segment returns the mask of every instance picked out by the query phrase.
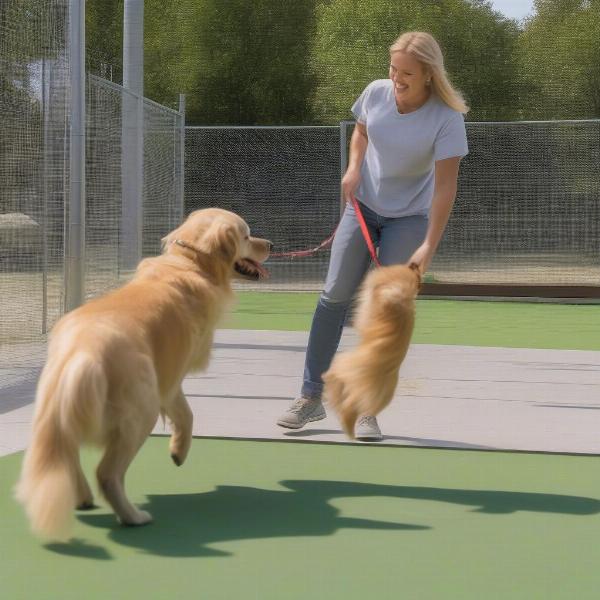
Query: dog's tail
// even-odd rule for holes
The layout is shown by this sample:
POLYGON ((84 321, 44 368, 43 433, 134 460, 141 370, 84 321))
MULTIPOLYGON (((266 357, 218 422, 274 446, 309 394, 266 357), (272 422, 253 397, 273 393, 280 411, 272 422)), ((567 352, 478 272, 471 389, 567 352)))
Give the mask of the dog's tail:
POLYGON ((415 322, 415 299, 421 282, 419 266, 410 263, 409 268, 412 274, 403 266, 380 267, 369 274, 362 288, 359 305, 354 322, 355 327, 360 335, 360 341, 358 346, 335 357, 329 370, 322 375, 325 384, 324 393, 332 407, 338 412, 343 428, 350 437, 354 436, 355 422, 360 414, 376 415, 388 405, 392 398, 398 381, 398 372, 409 346, 415 322))
POLYGON ((77 479, 79 467, 79 447, 84 438, 94 434, 93 430, 99 425, 106 401, 107 391, 107 382, 102 366, 89 355, 84 353, 75 353, 65 361, 50 362, 42 373, 37 392, 32 441, 25 455, 20 479, 16 487, 16 497, 24 506, 34 533, 46 538, 63 541, 68 539, 72 522, 72 514, 77 502, 77 479))

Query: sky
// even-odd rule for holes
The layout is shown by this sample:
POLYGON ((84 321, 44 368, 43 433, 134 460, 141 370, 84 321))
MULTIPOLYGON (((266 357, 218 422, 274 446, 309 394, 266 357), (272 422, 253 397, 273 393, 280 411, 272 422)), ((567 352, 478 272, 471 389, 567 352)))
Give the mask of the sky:
POLYGON ((533 0, 491 0, 491 3, 494 9, 509 18, 516 19, 521 19, 529 15, 533 12, 533 0))

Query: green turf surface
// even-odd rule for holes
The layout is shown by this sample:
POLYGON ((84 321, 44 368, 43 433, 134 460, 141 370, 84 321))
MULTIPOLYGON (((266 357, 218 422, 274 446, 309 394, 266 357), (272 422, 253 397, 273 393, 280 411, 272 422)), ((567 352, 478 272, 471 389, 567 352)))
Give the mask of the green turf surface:
MULTIPOLYGON (((463 301, 439 300, 418 300, 417 305, 417 320, 413 343, 469 345, 480 346, 600 350, 600 305, 576 305, 537 303, 463 301)), ((318 295, 313 293, 288 293, 240 292, 235 312, 226 321, 225 326, 231 328, 281 330, 309 330, 318 295)))
MULTIPOLYGON (((152 598, 267 599, 407 598, 414 599, 585 599, 598 598, 600 549, 600 457, 589 457, 270 442, 195 440, 187 464, 177 469, 169 461, 166 438, 150 438, 134 462, 126 481, 132 498, 154 513, 155 523, 142 528, 120 528, 105 506, 77 516, 74 532, 75 543, 43 545, 29 534, 23 514, 10 496, 22 455, 0 458, 0 536, 3 551, 0 563, 0 588, 4 599, 148 599, 152 598)), ((84 468, 91 473, 97 455, 90 453, 84 456, 84 468)))

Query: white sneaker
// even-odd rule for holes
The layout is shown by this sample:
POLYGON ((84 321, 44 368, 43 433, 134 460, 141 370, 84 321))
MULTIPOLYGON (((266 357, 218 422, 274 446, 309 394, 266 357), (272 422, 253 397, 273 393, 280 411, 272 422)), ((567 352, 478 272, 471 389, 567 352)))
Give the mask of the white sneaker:
POLYGON ((297 429, 301 428, 309 422, 317 421, 326 418, 326 413, 323 405, 320 399, 309 399, 302 397, 298 397, 293 403, 283 414, 278 420, 277 424, 282 427, 293 429, 297 429))
POLYGON ((355 438, 359 440, 370 441, 379 441, 383 439, 383 436, 379 427, 376 418, 373 416, 363 415, 358 418, 355 428, 355 438))

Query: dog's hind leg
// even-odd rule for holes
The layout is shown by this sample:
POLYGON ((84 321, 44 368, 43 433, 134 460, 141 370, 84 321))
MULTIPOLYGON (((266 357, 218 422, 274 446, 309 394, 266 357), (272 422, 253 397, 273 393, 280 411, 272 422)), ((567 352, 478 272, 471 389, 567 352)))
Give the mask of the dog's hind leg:
POLYGON ((347 390, 346 382, 337 373, 335 368, 322 376, 325 382, 324 394, 329 404, 335 409, 339 416, 343 429, 352 440, 354 437, 354 426, 359 414, 350 403, 349 405, 346 400, 347 390))
POLYGON ((151 513, 137 509, 128 499, 125 491, 124 480, 126 471, 139 449, 153 428, 149 427, 134 440, 125 432, 109 442, 104 455, 97 469, 98 482, 104 496, 111 506, 123 525, 142 525, 152 521, 151 513))
POLYGON ((179 390, 169 405, 165 408, 165 412, 171 423, 173 431, 170 441, 169 449, 172 460, 177 466, 181 466, 186 458, 191 444, 192 436, 193 414, 181 389, 179 390))
POLYGON ((94 503, 93 494, 88 483, 81 467, 79 457, 77 457, 76 464, 74 465, 75 471, 77 505, 76 506, 78 510, 85 510, 94 508, 94 503))
POLYGON ((137 427, 120 429, 116 431, 108 438, 104 455, 97 469, 98 482, 104 496, 111 506, 123 525, 142 525, 153 521, 150 513, 138 509, 129 501, 126 495, 124 481, 126 472, 133 459, 154 427, 158 416, 158 399, 156 405, 156 411, 153 415, 149 412, 140 415, 137 427))

